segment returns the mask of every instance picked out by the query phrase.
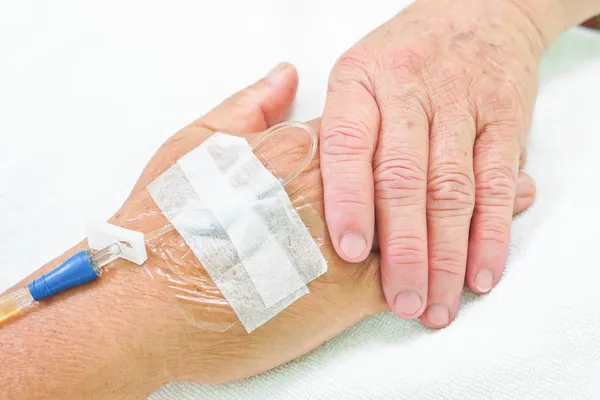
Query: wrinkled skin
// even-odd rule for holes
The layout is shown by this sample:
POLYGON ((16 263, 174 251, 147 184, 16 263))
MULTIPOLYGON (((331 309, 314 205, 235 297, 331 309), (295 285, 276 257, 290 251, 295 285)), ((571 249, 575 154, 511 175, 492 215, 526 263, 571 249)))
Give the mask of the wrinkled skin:
MULTIPOLYGON (((328 272, 308 285, 311 291, 250 335, 238 324, 225 332, 213 332, 195 328, 178 312, 164 290, 138 266, 118 261, 96 282, 63 293, 40 304, 32 311, 0 328, 0 344, 9 373, 0 376, 0 386, 6 386, 13 399, 120 399, 143 398, 163 384, 173 380, 207 383, 224 382, 255 375, 303 355, 369 315, 387 310, 379 275, 379 254, 374 250, 360 263, 347 263, 336 255, 330 240, 326 237, 321 249, 328 262, 328 272)), ((200 144, 215 131, 239 134, 251 140, 255 134, 282 120, 291 106, 297 87, 297 74, 292 66, 283 64, 269 76, 232 97, 209 113, 167 140, 148 163, 130 196, 110 222, 147 233, 162 227, 167 221, 156 217, 157 208, 144 188, 183 155, 200 144)), ((308 169, 286 188, 291 198, 302 197, 323 218, 323 193, 318 156, 308 169)), ((86 245, 82 242, 25 279, 19 287, 48 271, 86 245)), ((532 204, 533 196, 519 198, 515 205, 515 213, 532 204)), ((276 155, 274 161, 285 164, 295 149, 291 146, 287 152, 276 155)), ((151 256, 147 262, 150 269, 155 261, 151 256)), ((317 130, 319 120, 310 122, 317 130)), ((526 179, 529 189, 533 183, 526 179)))
POLYGON ((436 329, 448 325, 457 315, 464 282, 476 293, 487 293, 498 283, 506 263, 512 214, 519 180, 519 161, 522 157, 536 95, 538 63, 545 46, 542 36, 526 12, 513 0, 419 0, 364 38, 339 58, 331 73, 326 106, 322 121, 321 154, 326 216, 333 244, 338 254, 348 261, 361 261, 369 254, 376 229, 381 250, 381 277, 386 300, 392 311, 405 318, 420 318, 425 325, 436 329))

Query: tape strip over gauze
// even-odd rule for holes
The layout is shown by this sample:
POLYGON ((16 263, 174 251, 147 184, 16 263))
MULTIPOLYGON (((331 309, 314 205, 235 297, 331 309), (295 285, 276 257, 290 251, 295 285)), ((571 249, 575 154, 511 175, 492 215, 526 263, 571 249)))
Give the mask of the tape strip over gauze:
POLYGON ((186 242, 231 306, 248 332, 263 324, 296 300, 308 292, 306 285, 326 271, 327 264, 319 249, 292 204, 281 182, 268 171, 256 156, 245 139, 216 132, 201 145, 186 155, 148 186, 148 191, 163 213, 186 242))

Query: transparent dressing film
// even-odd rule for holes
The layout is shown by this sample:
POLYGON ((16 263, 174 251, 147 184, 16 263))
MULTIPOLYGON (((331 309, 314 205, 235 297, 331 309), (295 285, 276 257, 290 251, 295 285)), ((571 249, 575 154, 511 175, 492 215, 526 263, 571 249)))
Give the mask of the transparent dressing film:
MULTIPOLYGON (((315 278, 314 271, 297 271, 304 281, 303 287, 273 289, 288 290, 284 299, 281 295, 266 299, 248 280, 241 261, 233 258, 219 266, 219 275, 215 277, 215 268, 205 268, 186 241, 170 222, 159 206, 152 202, 153 208, 129 218, 127 222, 144 219, 145 225, 155 227, 152 232, 145 232, 148 260, 144 266, 148 274, 171 300, 178 311, 193 325, 201 329, 213 331, 225 331, 243 320, 243 324, 249 332, 264 323, 299 298, 308 293, 306 285, 315 278), (233 299, 229 293, 232 285, 240 289, 240 281, 244 288, 244 293, 236 293, 233 299), (265 308, 264 312, 256 312, 256 303, 261 301, 265 308), (233 308, 228 299, 236 303, 233 308)), ((259 134, 244 136, 256 157, 290 194, 289 201, 297 214, 291 217, 299 218, 310 235, 306 235, 320 248, 324 244, 325 228, 320 216, 307 200, 300 194, 303 181, 296 178, 308 169, 316 153, 317 141, 316 133, 306 124, 287 121, 259 134)), ((283 236, 283 251, 293 257, 310 247, 302 241, 305 237, 283 236)), ((274 213, 283 212, 284 207, 277 206, 274 213)), ((211 231, 207 235, 218 236, 219 232, 211 231)), ((272 204, 269 211, 273 214, 274 209, 272 204)), ((208 186, 203 190, 212 190, 208 186)), ((221 248, 220 252, 228 250, 221 248)))

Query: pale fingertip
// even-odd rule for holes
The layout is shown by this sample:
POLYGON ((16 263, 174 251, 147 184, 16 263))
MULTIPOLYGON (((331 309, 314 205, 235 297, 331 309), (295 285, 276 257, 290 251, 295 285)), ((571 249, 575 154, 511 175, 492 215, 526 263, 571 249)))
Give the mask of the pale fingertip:
POLYGON ((488 269, 482 269, 476 273, 474 281, 475 287, 477 291, 483 294, 488 293, 493 287, 493 273, 488 269))
POLYGON ((405 291, 397 294, 395 298, 394 305, 394 312, 404 318, 413 318, 418 316, 418 311, 423 307, 423 303, 420 297, 416 292, 410 291, 405 291))
POLYGON ((438 303, 434 303, 429 305, 425 311, 424 316, 427 320, 433 327, 438 328, 446 327, 450 322, 450 312, 447 306, 438 303))
POLYGON ((364 235, 360 233, 352 232, 345 232, 340 241, 340 249, 344 257, 349 261, 362 261, 366 252, 367 248, 367 242, 364 235))
POLYGON ((267 74, 267 78, 272 85, 278 86, 287 83, 289 77, 286 75, 290 72, 288 71, 294 67, 290 64, 285 62, 282 62, 276 66, 267 74))

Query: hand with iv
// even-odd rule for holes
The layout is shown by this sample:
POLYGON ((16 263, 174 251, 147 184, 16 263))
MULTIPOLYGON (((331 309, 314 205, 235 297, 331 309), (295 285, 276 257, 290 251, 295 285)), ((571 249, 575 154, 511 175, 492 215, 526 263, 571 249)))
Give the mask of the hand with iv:
MULTIPOLYGON (((379 255, 376 247, 362 263, 350 264, 338 257, 329 239, 325 238, 321 251, 328 262, 328 272, 308 285, 310 292, 250 334, 238 324, 223 332, 203 330, 193 326, 179 313, 163 290, 140 267, 120 261, 101 279, 87 286, 66 292, 39 306, 38 310, 0 327, 1 366, 0 387, 4 399, 35 399, 39 398, 86 399, 143 398, 162 385, 173 380, 207 383, 225 382, 255 375, 303 355, 368 316, 388 309, 383 296, 379 274, 379 255)), ((293 101, 297 86, 297 74, 292 66, 283 63, 260 81, 228 99, 206 115, 174 135, 161 147, 147 165, 129 198, 109 223, 149 233, 157 228, 151 218, 145 218, 149 210, 157 208, 144 188, 178 159, 200 144, 216 131, 243 135, 249 138, 284 119, 293 101)), ((323 218, 323 191, 318 156, 303 173, 285 188, 291 197, 300 196, 323 218)), ((528 194, 517 198, 514 207, 515 214, 529 206, 534 198, 533 182, 521 172, 525 186, 520 192, 528 194)), ((85 247, 83 241, 23 281, 28 281, 49 270, 75 252, 85 247)), ((309 123, 317 130, 319 120, 309 123)), ((151 255, 147 263, 157 262, 151 255)), ((287 154, 280 154, 284 161, 287 154)))

